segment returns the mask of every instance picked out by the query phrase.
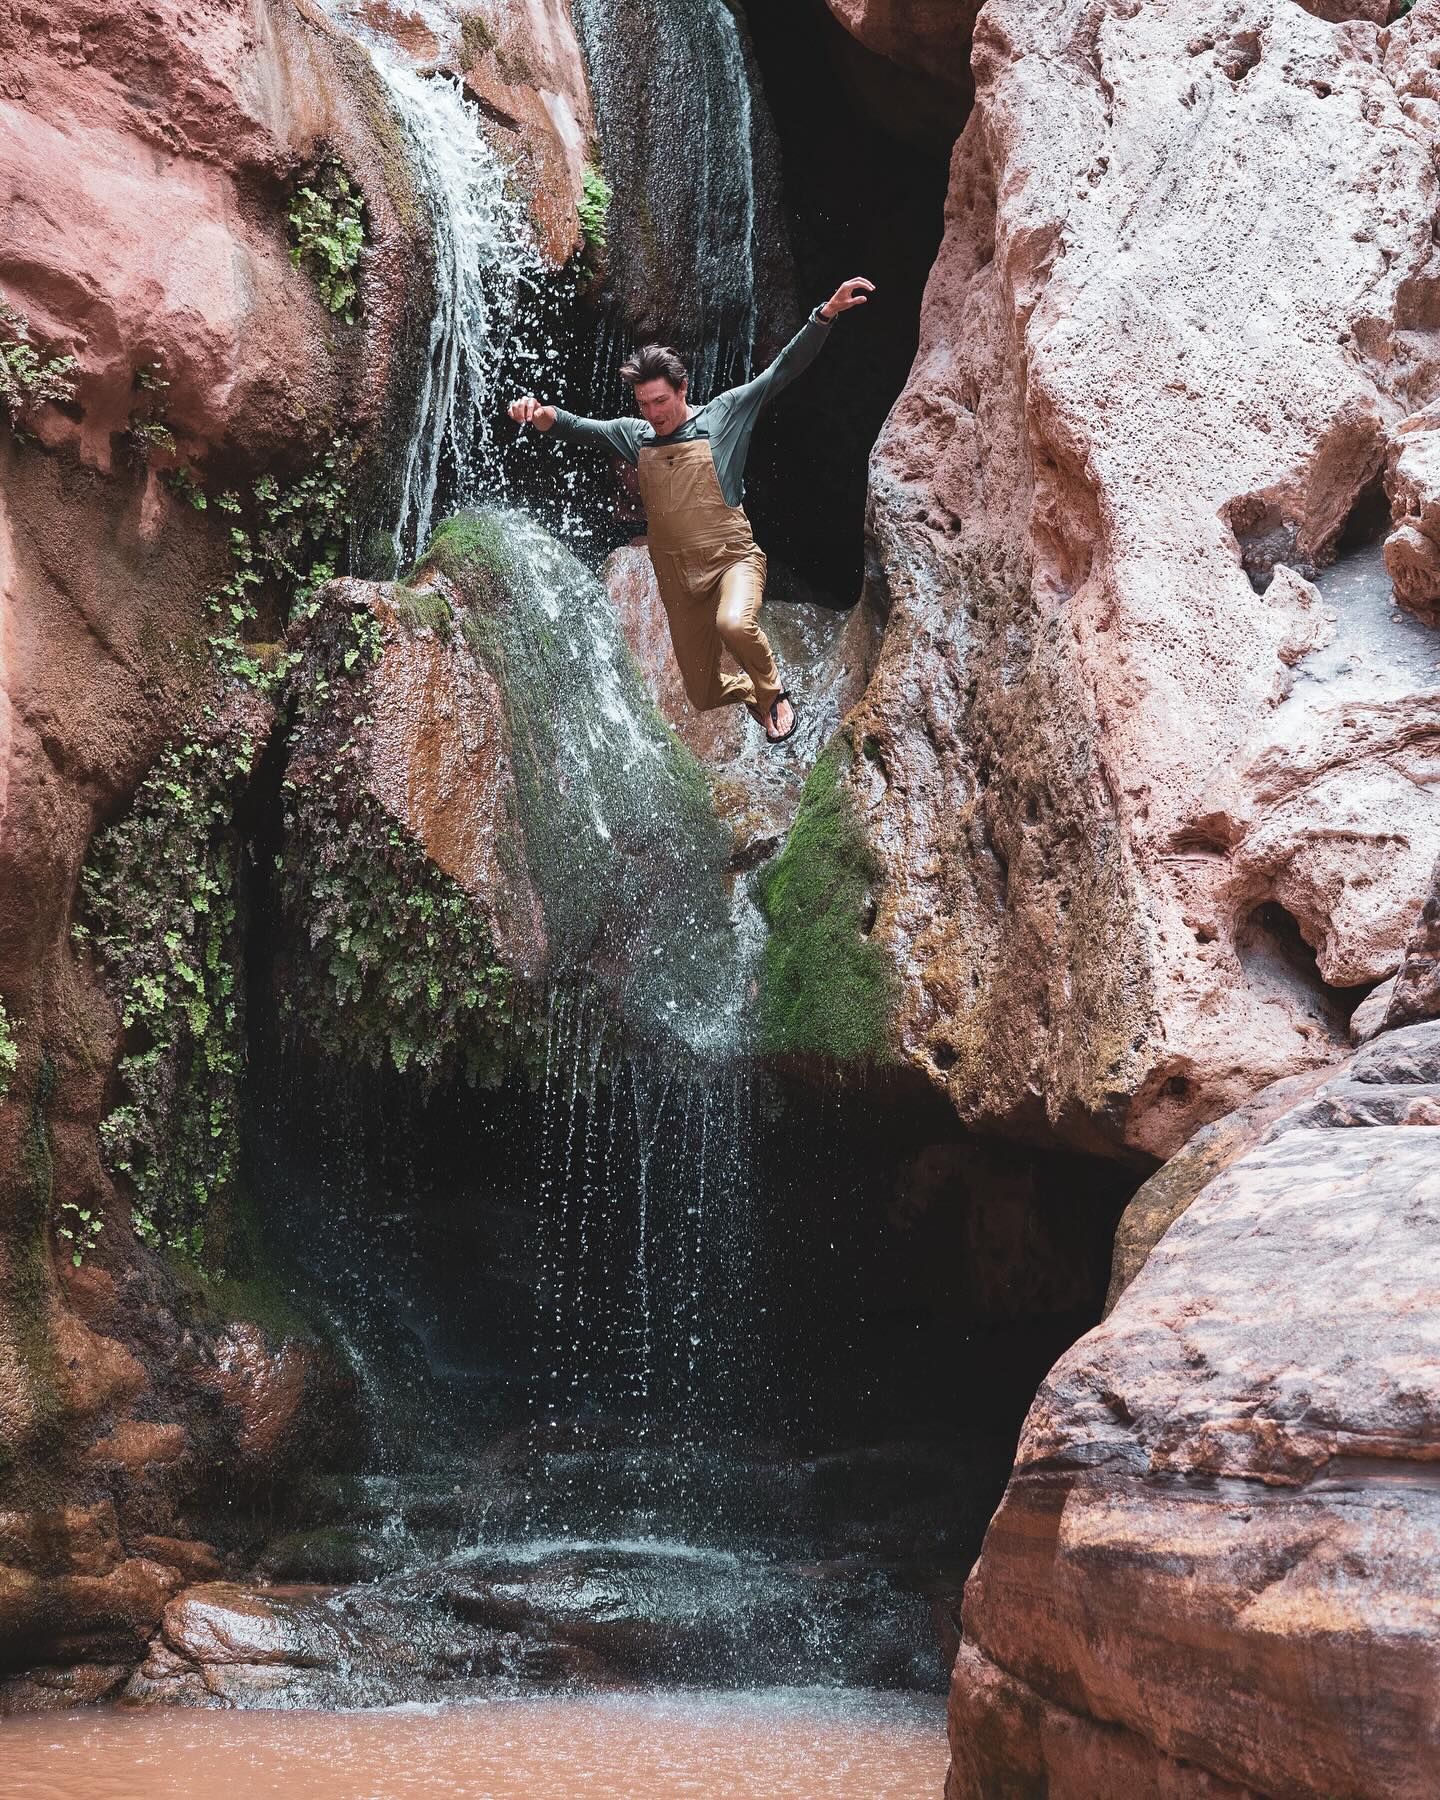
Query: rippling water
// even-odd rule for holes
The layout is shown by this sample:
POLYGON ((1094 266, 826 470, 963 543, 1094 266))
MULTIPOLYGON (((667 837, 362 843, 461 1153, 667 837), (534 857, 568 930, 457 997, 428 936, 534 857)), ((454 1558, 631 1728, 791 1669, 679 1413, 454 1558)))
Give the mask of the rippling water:
POLYGON ((941 1794, 946 1764, 943 1700, 924 1695, 774 1690, 740 1695, 678 1693, 574 1699, 518 1699, 452 1708, 406 1708, 364 1713, 125 1712, 107 1709, 0 1722, 0 1763, 6 1800, 257 1800, 563 1800, 678 1800, 687 1795, 777 1800, 920 1800, 941 1794))

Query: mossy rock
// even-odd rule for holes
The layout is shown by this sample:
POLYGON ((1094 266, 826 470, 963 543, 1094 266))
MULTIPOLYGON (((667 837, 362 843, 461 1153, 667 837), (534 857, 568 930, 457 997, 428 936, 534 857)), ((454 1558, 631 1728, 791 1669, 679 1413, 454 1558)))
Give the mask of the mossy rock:
POLYGON ((410 579, 443 576, 468 649, 491 672, 503 699, 525 861, 543 908, 552 984, 593 981, 596 969, 607 969, 627 1024, 641 1036, 680 1037, 696 1049, 722 1013, 738 1022, 745 951, 731 919, 726 881, 733 836, 718 818, 707 771, 659 717, 602 584, 558 542, 523 514, 483 510, 456 515, 437 530, 410 579))
POLYGON ((759 877, 758 898, 769 929, 762 968, 762 1042, 768 1053, 818 1056, 844 1062, 882 1060, 889 1054, 895 983, 893 969, 885 950, 868 935, 874 919, 873 893, 881 868, 858 823, 844 778, 853 753, 843 735, 826 747, 807 780, 792 830, 780 855, 759 877))

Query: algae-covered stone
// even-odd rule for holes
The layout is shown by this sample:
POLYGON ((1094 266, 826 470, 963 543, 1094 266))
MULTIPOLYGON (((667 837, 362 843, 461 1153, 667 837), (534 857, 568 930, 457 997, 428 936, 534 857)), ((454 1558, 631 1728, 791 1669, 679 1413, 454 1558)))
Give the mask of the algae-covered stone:
POLYGON ((325 590, 296 675, 296 722, 284 787, 286 840, 280 863, 284 907, 309 944, 290 979, 304 988, 297 1004, 324 1046, 436 1075, 457 1066, 477 1075, 504 1066, 523 1001, 567 981, 601 986, 626 1028, 642 1036, 680 1035, 694 1050, 733 1040, 741 1024, 747 943, 733 921, 726 877, 731 838, 715 817, 704 772, 654 712, 600 582, 523 514, 465 513, 442 526, 404 585, 337 581, 325 590))
POLYGON ((881 873, 879 862, 858 824, 848 792, 840 780, 852 754, 847 738, 840 736, 822 754, 806 784, 795 823, 783 851, 760 880, 760 900, 770 929, 763 960, 763 1029, 765 1048, 778 1053, 806 1053, 848 1060, 884 1056, 888 1047, 894 973, 885 952, 870 936, 875 914, 873 891, 881 873))

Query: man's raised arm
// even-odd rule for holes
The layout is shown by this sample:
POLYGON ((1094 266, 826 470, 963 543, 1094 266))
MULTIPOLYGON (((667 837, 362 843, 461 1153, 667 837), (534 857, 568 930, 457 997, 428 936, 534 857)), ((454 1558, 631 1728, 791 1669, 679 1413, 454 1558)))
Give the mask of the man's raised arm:
POLYGON ((845 281, 828 300, 814 310, 800 330, 780 352, 769 366, 749 382, 729 391, 723 398, 730 403, 738 423, 742 415, 748 425, 758 413, 814 361, 827 339, 829 326, 838 314, 864 304, 875 285, 866 278, 858 277, 845 281))
POLYGON ((637 421, 632 419, 596 420, 568 413, 564 410, 541 402, 533 396, 525 396, 512 402, 508 409, 509 418, 522 425, 532 425, 543 434, 554 429, 562 439, 599 444, 634 464, 638 457, 637 421))

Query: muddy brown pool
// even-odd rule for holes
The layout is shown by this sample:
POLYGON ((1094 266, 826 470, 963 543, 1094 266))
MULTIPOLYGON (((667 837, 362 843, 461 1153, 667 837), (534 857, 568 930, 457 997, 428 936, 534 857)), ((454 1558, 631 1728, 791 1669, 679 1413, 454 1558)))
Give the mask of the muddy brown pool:
POLYGON ((507 1699, 471 1705, 346 1713, 126 1711, 105 1709, 0 1722, 0 1767, 6 1800, 328 1800, 675 1800, 687 1795, 772 1800, 940 1800, 945 1770, 944 1702, 935 1696, 777 1689, 747 1694, 675 1693, 575 1699, 507 1699))

